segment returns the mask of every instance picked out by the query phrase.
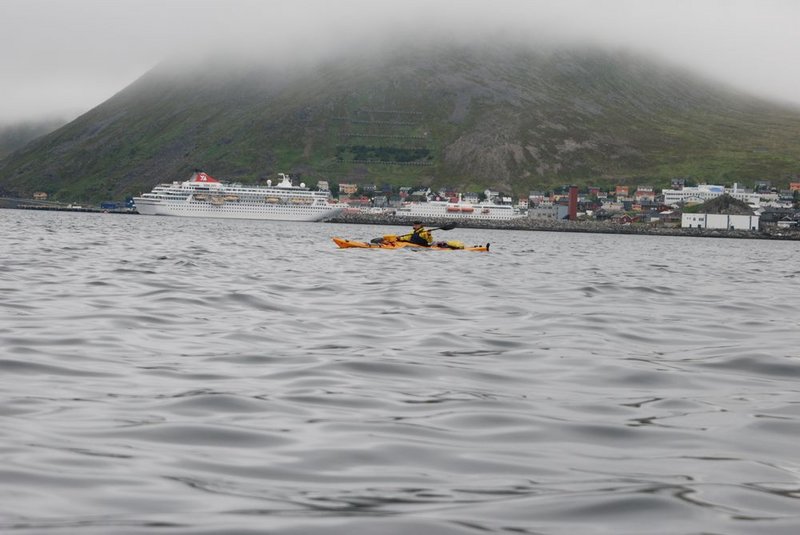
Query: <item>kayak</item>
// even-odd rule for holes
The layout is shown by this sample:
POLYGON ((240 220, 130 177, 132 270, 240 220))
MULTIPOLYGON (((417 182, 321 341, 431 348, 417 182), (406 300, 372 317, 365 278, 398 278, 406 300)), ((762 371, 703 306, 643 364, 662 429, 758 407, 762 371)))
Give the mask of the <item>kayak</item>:
POLYGON ((428 247, 404 241, 388 241, 381 243, 372 243, 341 238, 337 237, 331 238, 339 248, 387 249, 401 249, 405 248, 429 250, 444 250, 451 251, 455 250, 468 251, 488 252, 490 244, 482 245, 454 247, 435 243, 428 247))
POLYGON ((378 243, 372 243, 360 241, 344 239, 344 238, 335 237, 331 239, 340 248, 386 249, 402 249, 406 248, 428 250, 443 250, 452 251, 456 250, 469 251, 488 252, 490 244, 469 246, 454 247, 445 245, 434 244, 430 246, 425 246, 403 241, 393 241, 378 243))

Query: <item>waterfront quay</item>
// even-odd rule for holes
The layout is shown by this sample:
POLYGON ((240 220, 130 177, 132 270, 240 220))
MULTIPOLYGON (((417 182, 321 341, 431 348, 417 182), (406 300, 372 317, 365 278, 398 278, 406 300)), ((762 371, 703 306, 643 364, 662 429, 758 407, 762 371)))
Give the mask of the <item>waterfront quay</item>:
POLYGON ((0 198, 0 208, 28 210, 73 212, 90 213, 138 214, 136 211, 128 208, 106 208, 95 206, 87 206, 54 202, 40 201, 32 201, 28 199, 6 198, 0 198))
MULTIPOLYGON (((595 233, 608 234, 626 234, 751 239, 800 240, 800 229, 767 227, 756 230, 737 230, 715 229, 684 228, 642 223, 622 224, 610 221, 573 221, 520 217, 507 220, 456 219, 452 218, 442 219, 433 218, 421 220, 426 226, 435 227, 452 224, 462 228, 480 228, 500 230, 595 233)), ((390 214, 377 214, 365 212, 347 212, 327 220, 328 223, 336 223, 397 226, 411 226, 416 217, 407 217, 390 214)), ((0 208, 91 213, 106 213, 140 215, 134 210, 105 210, 100 208, 55 204, 48 205, 38 204, 26 204, 0 199, 0 208)))
MULTIPOLYGON (((578 221, 543 219, 521 217, 507 220, 453 219, 431 219, 421 220, 427 227, 438 227, 448 223, 463 228, 480 228, 500 230, 600 233, 609 234, 629 234, 750 239, 800 240, 800 229, 791 229, 770 227, 757 230, 739 230, 684 228, 643 223, 622 224, 610 221, 578 221)), ((375 214, 363 212, 348 212, 327 221, 333 223, 403 226, 411 226, 414 220, 419 219, 389 214, 375 214)))

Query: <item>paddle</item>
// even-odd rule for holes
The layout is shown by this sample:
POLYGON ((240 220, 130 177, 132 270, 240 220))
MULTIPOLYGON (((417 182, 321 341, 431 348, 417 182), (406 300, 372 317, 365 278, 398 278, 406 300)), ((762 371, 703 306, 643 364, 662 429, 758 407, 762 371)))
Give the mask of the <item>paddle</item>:
MULTIPOLYGON (((440 230, 448 231, 454 229, 457 225, 454 223, 447 223, 439 227, 432 228, 427 230, 429 231, 440 230)), ((382 237, 378 238, 374 238, 370 241, 373 243, 380 243, 385 239, 382 237)), ((410 236, 414 233, 413 232, 402 235, 396 237, 398 239, 404 238, 410 236)))

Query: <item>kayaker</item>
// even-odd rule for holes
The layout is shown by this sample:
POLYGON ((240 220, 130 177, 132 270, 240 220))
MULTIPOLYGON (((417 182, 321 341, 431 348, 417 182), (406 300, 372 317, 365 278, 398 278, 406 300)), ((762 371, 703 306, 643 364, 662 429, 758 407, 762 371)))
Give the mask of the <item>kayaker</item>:
POLYGON ((429 231, 425 229, 421 222, 413 222, 412 233, 397 237, 398 241, 404 241, 427 247, 430 246, 433 241, 433 237, 429 231))

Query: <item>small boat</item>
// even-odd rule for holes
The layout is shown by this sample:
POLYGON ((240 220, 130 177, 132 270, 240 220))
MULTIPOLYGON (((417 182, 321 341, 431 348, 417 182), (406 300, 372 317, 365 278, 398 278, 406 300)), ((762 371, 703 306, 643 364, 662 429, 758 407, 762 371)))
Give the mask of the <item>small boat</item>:
POLYGON ((372 243, 341 238, 337 237, 331 238, 339 248, 389 249, 402 249, 406 248, 428 250, 456 250, 469 251, 488 252, 490 244, 483 245, 465 246, 454 241, 442 242, 436 242, 432 245, 428 247, 404 241, 387 241, 380 243, 372 243))

